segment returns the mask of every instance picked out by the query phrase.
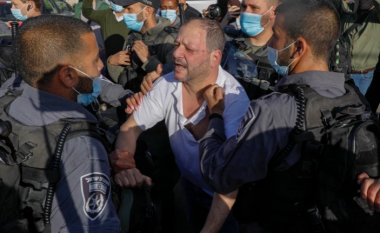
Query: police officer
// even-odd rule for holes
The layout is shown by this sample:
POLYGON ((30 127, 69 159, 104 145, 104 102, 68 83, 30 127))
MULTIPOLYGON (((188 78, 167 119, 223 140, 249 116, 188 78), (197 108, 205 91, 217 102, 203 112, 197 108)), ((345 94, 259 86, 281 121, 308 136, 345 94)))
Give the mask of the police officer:
MULTIPOLYGON (((77 19, 69 17, 56 15, 44 15, 26 20, 20 29, 14 45, 17 68, 21 77, 27 83, 21 96, 13 101, 9 108, 9 115, 21 124, 29 126, 44 126, 65 118, 80 119, 96 123, 96 118, 82 106, 92 102, 100 92, 99 77, 103 64, 99 58, 95 35, 87 24, 77 19)), ((60 164, 60 178, 57 184, 52 206, 51 221, 51 232, 86 232, 120 232, 120 224, 111 199, 110 168, 106 151, 101 142, 94 138, 81 135, 65 142, 60 164), (100 191, 97 187, 101 187, 100 191)))
POLYGON ((107 9, 93 9, 94 5, 92 0, 84 0, 82 7, 82 13, 85 18, 98 24, 101 26, 101 31, 104 42, 104 47, 106 55, 106 58, 120 51, 130 31, 128 27, 124 24, 123 19, 123 15, 126 11, 124 7, 128 4, 127 1, 117 0, 111 1, 111 8, 107 6, 107 9))
MULTIPOLYGON (((271 66, 267 58, 267 52, 266 45, 273 33, 272 29, 274 22, 274 12, 279 3, 279 0, 243 0, 240 10, 241 10, 240 22, 241 30, 237 30, 230 27, 225 27, 225 31, 228 41, 223 56, 222 65, 226 59, 230 58, 229 54, 230 46, 234 46, 241 52, 249 56, 252 61, 257 65, 258 71, 257 79, 270 81, 272 86, 274 86, 280 77, 277 73, 271 66)), ((249 96, 253 96, 248 89, 246 89, 249 96)))
MULTIPOLYGON (((297 144, 286 157, 274 166, 271 166, 274 158, 288 145, 290 132, 295 128, 298 106, 294 96, 275 92, 252 102, 235 136, 227 140, 223 133, 223 117, 213 118, 209 123, 208 131, 200 144, 201 171, 204 179, 215 192, 229 193, 240 188, 245 184, 255 182, 254 195, 246 197, 255 203, 251 207, 256 221, 266 230, 273 232, 319 232, 330 232, 331 229, 323 229, 318 212, 314 209, 309 209, 303 213, 306 204, 314 199, 312 192, 307 200, 302 199, 311 188, 302 188, 308 186, 298 177, 307 177, 307 173, 300 173, 313 170, 305 164, 298 172, 292 168, 300 168, 298 163, 306 154, 301 153, 301 145, 297 144)), ((307 85, 321 97, 331 99, 346 95, 345 78, 343 74, 328 72, 328 66, 327 62, 330 53, 339 35, 339 17, 330 1, 326 0, 292 0, 279 5, 276 10, 276 18, 273 28, 273 35, 268 44, 268 57, 274 68, 283 70, 286 75, 275 87, 279 90, 293 84, 307 85)), ((211 113, 222 115, 224 109, 220 87, 215 86, 206 91, 206 100, 211 113)), ((351 94, 356 96, 356 103, 360 102, 359 95, 351 91, 351 94)), ((335 212, 335 209, 328 209, 327 213, 335 212)), ((255 224, 249 224, 248 229, 253 228, 255 224)), ((378 231, 375 225, 371 231, 378 231)), ((335 232, 348 232, 339 230, 335 232)))
MULTIPOLYGON (((32 0, 28 1, 24 0, 12 0, 11 3, 12 3, 11 12, 14 17, 19 21, 23 21, 29 18, 41 15, 41 0, 32 0)), ((9 24, 1 23, 0 26, 0 34, 11 34, 10 26, 9 24)))
POLYGON ((156 70, 158 64, 165 64, 171 62, 174 45, 175 36, 165 31, 164 28, 171 25, 170 19, 160 17, 155 18, 156 9, 160 7, 160 0, 149 1, 143 0, 128 0, 125 9, 129 12, 124 14, 124 21, 128 27, 132 30, 127 37, 125 45, 122 47, 125 49, 108 58, 107 65, 108 71, 111 77, 114 81, 135 92, 138 92, 142 79, 146 74, 156 70))
POLYGON ((178 32, 180 25, 181 27, 180 17, 178 17, 180 13, 178 5, 177 0, 162 0, 161 3, 161 16, 169 19, 171 23, 171 27, 174 27, 178 32))

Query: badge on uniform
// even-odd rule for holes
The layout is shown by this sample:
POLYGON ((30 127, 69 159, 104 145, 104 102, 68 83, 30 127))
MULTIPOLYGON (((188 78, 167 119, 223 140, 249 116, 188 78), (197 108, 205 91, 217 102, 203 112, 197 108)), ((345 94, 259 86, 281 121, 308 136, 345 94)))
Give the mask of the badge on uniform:
POLYGON ((109 197, 111 191, 110 180, 105 174, 101 173, 93 172, 95 173, 90 173, 85 175, 81 177, 81 182, 82 194, 84 203, 83 210, 85 214, 89 219, 93 221, 101 215, 107 204, 109 197))
POLYGON ((255 117, 255 115, 251 106, 250 106, 245 114, 243 119, 238 128, 236 136, 236 140, 240 139, 239 138, 246 129, 249 124, 255 117))

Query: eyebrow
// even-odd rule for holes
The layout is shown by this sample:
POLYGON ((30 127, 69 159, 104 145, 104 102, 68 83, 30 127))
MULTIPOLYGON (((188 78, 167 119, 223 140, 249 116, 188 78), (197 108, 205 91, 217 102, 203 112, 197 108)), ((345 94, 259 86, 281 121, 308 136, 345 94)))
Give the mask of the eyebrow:
POLYGON ((257 5, 253 4, 245 4, 253 8, 255 8, 259 9, 261 8, 257 5))

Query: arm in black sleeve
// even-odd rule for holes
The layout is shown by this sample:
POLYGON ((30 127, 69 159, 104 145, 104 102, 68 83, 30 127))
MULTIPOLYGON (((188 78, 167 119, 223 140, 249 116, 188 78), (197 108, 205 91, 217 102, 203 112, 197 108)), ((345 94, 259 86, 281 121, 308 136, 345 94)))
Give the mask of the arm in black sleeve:
POLYGON ((203 178, 213 191, 223 194, 229 193, 237 189, 244 184, 249 183, 264 178, 268 170, 267 165, 279 146, 281 134, 277 124, 278 118, 264 100, 260 100, 252 102, 238 129, 237 135, 230 138, 226 141, 224 131, 223 120, 219 119, 212 119, 209 124, 208 131, 200 143, 200 165, 203 178))

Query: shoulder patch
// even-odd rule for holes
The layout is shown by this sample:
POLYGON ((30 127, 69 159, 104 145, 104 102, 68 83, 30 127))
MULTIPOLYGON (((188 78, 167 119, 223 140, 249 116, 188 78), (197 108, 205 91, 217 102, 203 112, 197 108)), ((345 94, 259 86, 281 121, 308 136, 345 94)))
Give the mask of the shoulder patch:
POLYGON ((250 106, 245 114, 243 119, 238 128, 236 136, 236 140, 240 139, 239 138, 246 129, 249 124, 255 117, 255 115, 251 106, 250 106))
POLYGON ((89 173, 81 177, 81 188, 84 206, 83 204, 83 210, 85 215, 92 221, 96 220, 100 216, 107 205, 108 200, 111 192, 111 185, 110 180, 107 175, 102 173, 95 172, 89 173))

